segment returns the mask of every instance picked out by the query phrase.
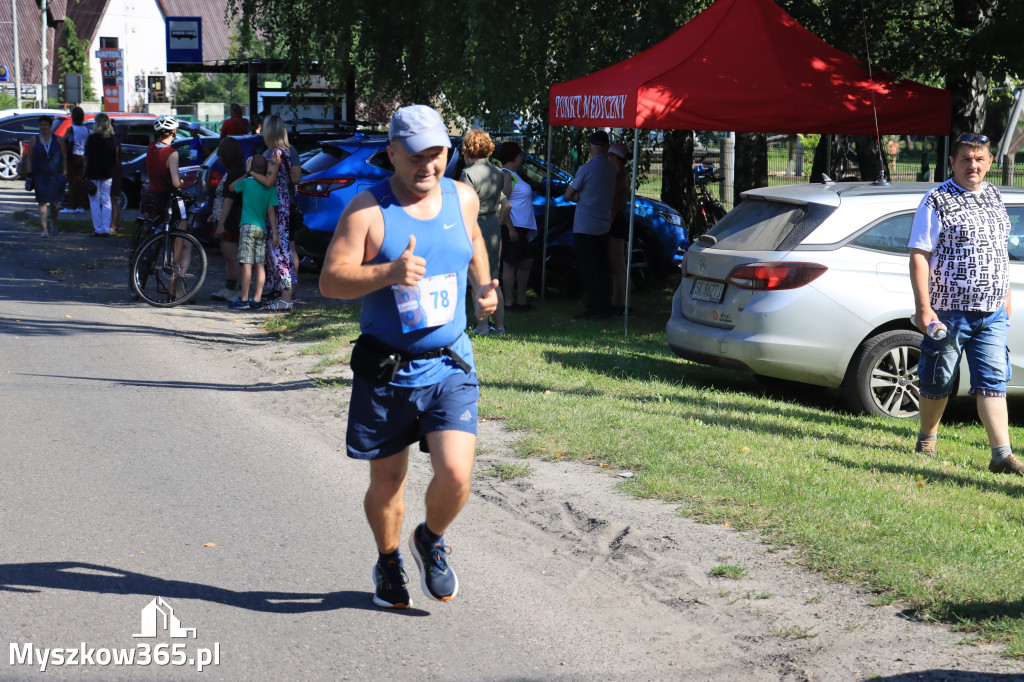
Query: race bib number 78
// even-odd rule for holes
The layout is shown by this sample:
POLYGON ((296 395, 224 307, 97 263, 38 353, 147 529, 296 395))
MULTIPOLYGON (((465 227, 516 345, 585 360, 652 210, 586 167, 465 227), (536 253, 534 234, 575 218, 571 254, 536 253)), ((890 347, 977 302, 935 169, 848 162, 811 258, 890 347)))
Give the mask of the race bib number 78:
POLYGON ((457 290, 457 276, 453 273, 423 278, 416 286, 396 285, 392 286, 404 334, 419 329, 442 326, 452 321, 455 313, 457 290))

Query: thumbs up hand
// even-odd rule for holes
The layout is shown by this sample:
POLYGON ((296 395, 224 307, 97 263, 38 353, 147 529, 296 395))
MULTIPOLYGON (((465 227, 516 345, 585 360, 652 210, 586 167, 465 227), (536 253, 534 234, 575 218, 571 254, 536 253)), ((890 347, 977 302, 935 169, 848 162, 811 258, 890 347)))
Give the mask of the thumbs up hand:
POLYGON ((414 254, 416 239, 414 235, 410 235, 408 247, 402 253, 392 264, 394 279, 396 284, 407 286, 415 286, 424 276, 426 263, 425 259, 414 254))
POLYGON ((493 279, 479 288, 476 294, 474 305, 477 319, 485 319, 497 309, 498 300, 496 291, 500 283, 497 279, 493 279))

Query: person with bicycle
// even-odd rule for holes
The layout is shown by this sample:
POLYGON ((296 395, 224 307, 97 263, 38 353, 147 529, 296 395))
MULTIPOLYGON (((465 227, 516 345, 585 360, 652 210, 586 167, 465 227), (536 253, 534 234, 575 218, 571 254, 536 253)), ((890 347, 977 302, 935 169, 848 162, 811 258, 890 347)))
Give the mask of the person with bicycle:
MULTIPOLYGON (((171 145, 175 138, 179 123, 173 115, 162 115, 154 121, 155 138, 147 150, 146 165, 149 180, 147 189, 154 197, 157 214, 166 211, 170 205, 170 228, 185 231, 187 227, 187 218, 184 202, 178 194, 181 184, 178 152, 171 145)), ((184 242, 176 242, 175 247, 174 260, 183 272, 188 269, 191 252, 184 248, 184 242)), ((183 296, 184 282, 180 277, 174 277, 170 283, 171 291, 175 297, 183 296)))

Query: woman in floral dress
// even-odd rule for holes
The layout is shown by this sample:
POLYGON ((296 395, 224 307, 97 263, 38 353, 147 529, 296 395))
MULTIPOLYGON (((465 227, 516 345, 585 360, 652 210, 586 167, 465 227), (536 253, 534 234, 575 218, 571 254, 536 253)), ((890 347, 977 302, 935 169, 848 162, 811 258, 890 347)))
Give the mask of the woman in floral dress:
POLYGON ((280 117, 275 114, 266 118, 263 123, 263 137, 267 148, 268 172, 266 176, 253 176, 268 187, 276 182, 278 193, 277 225, 280 238, 279 245, 275 248, 268 240, 265 266, 267 279, 266 292, 279 292, 279 297, 262 308, 268 311, 286 311, 292 308, 294 283, 297 276, 292 255, 292 236, 290 228, 291 200, 290 186, 292 182, 293 166, 286 127, 280 117))

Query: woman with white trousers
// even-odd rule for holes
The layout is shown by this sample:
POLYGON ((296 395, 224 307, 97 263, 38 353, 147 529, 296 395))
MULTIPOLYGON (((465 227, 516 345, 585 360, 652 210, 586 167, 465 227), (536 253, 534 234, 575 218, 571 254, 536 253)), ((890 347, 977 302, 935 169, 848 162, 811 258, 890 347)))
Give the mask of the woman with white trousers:
POLYGON ((119 148, 110 119, 105 113, 98 113, 94 120, 94 125, 85 147, 85 177, 95 185, 96 190, 90 194, 90 204, 94 229, 93 236, 102 237, 109 236, 111 221, 111 188, 115 165, 119 163, 119 148))

